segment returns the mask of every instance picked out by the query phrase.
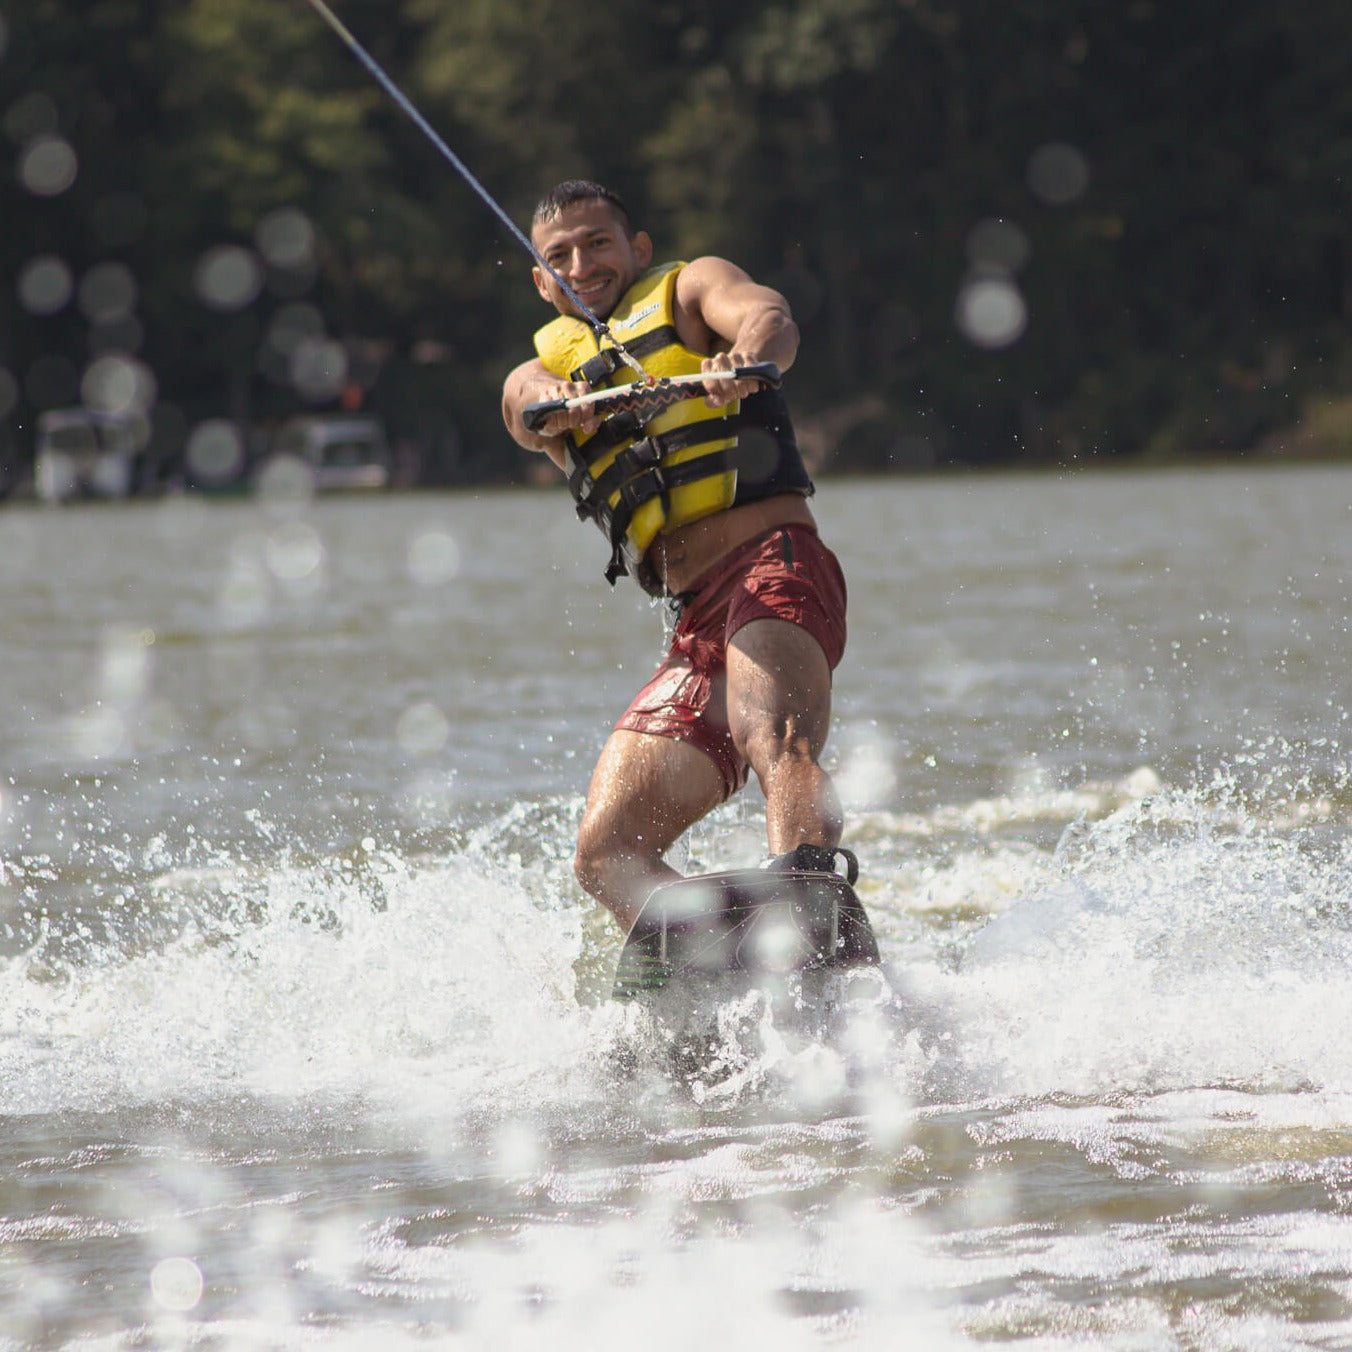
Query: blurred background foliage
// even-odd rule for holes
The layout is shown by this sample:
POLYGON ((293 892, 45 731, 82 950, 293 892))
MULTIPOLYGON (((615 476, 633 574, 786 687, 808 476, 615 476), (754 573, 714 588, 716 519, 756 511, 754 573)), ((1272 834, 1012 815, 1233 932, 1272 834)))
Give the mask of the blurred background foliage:
MULTIPOLYGON (((617 187, 668 258, 723 252, 792 298, 805 338, 789 387, 813 461, 850 471, 1253 453, 1352 453, 1352 9, 1347 0, 1299 0, 1283 8, 1252 0, 750 0, 740 5, 629 0, 585 7, 544 0, 342 0, 341 17, 517 222, 526 223, 539 193, 561 177, 594 176, 617 187)), ((300 408, 377 411, 426 484, 521 477, 528 465, 500 428, 497 391, 547 315, 529 283, 529 258, 303 0, 0 0, 0 140, 13 168, 0 177, 0 481, 22 477, 37 413, 65 403, 133 399, 145 413, 155 476, 172 479, 194 423, 223 416, 259 428, 300 408)))

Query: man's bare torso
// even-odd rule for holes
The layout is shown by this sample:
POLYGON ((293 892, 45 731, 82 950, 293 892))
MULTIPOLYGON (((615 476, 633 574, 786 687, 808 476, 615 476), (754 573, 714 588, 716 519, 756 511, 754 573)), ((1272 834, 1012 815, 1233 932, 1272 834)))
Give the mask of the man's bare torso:
POLYGON ((647 551, 646 561, 672 596, 685 591, 705 572, 733 549, 777 526, 793 524, 812 524, 813 518, 805 498, 799 493, 785 493, 714 514, 657 537, 647 551))

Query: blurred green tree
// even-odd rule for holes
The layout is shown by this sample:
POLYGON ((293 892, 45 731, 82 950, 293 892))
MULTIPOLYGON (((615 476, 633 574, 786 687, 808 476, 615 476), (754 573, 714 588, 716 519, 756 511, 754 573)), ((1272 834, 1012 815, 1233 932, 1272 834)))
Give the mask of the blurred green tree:
MULTIPOLYGON (((342 18, 516 220, 525 226, 538 193, 562 176, 593 175, 617 186, 668 258, 722 251, 791 295, 805 335, 791 393, 821 452, 857 468, 999 461, 1055 462, 1122 453, 1235 453, 1299 415, 1304 404, 1352 381, 1352 11, 1344 0, 1311 0, 1286 11, 1244 0, 1082 6, 1066 0, 761 0, 734 8, 707 0, 626 0, 582 11, 553 0, 343 0, 342 18)), ((157 454, 167 463, 196 418, 225 412, 246 422, 355 397, 379 408, 434 481, 517 474, 523 463, 497 426, 497 384, 546 315, 529 282, 529 260, 490 212, 302 0, 0 0, 0 123, 17 167, 0 181, 0 266, 14 282, 0 311, 0 441, 15 479, 37 410, 78 398, 93 360, 120 350, 153 378, 157 454), (117 314, 91 296, 129 275, 135 296, 117 314), (322 378, 337 352, 341 379, 322 378)))

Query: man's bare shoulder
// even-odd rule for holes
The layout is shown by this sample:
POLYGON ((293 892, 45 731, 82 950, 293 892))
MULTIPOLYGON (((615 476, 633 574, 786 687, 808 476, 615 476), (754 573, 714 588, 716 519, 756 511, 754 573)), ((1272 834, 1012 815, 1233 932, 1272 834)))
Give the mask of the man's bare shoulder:
POLYGON ((710 289, 743 283, 751 281, 749 274, 743 269, 726 258, 713 255, 705 255, 688 262, 677 277, 677 298, 685 299, 687 295, 692 299, 710 289))

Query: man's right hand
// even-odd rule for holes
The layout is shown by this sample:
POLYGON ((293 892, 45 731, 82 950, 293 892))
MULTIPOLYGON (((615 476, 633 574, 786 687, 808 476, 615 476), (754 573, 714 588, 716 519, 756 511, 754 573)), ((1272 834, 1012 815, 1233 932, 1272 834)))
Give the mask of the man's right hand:
MULTIPOLYGON (((589 436, 597 430, 602 420, 601 415, 586 405, 558 410, 551 414, 538 428, 539 433, 546 436, 559 437, 570 431, 577 430, 589 436)), ((591 391, 591 386, 584 382, 565 381, 546 385, 533 392, 526 403, 560 401, 574 399, 591 391)))
POLYGON ((565 448, 561 439, 567 431, 577 429, 591 434, 599 424, 600 415, 583 407, 559 410, 551 414, 537 430, 528 429, 523 422, 523 411, 528 405, 551 399, 572 398, 588 392, 589 386, 582 382, 561 381, 537 359, 531 359, 513 370, 504 381, 502 409, 505 424, 513 439, 525 449, 545 454, 561 468, 566 468, 565 448))

